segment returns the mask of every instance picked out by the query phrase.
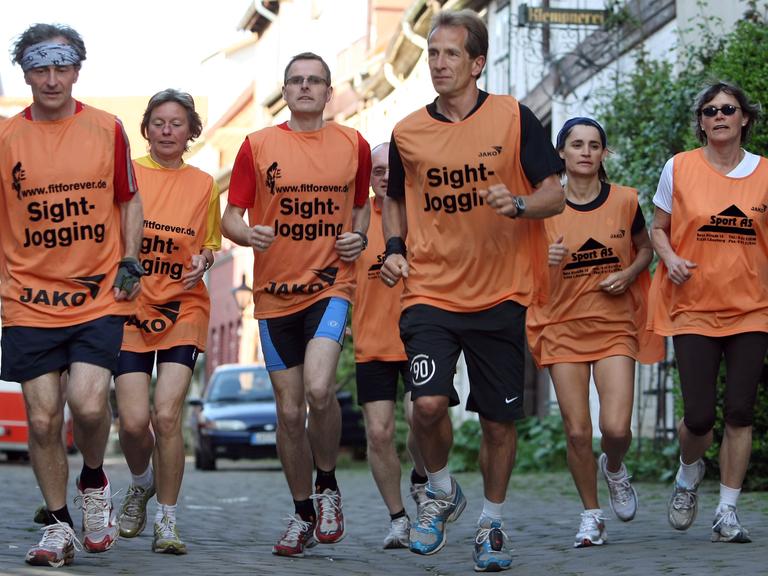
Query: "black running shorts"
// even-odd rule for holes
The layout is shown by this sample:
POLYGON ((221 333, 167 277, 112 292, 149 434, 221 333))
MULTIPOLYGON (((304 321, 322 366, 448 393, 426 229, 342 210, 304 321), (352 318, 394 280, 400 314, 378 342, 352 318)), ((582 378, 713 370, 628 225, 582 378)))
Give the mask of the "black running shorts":
POLYGON ((125 316, 105 316, 94 320, 73 326, 54 328, 39 328, 19 326, 3 327, 1 341, 2 351, 2 365, 0 369, 0 378, 10 381, 25 382, 52 372, 62 372, 75 362, 81 362, 102 367, 114 372, 117 366, 117 360, 122 342, 125 316))
POLYGON ((287 369, 303 364, 306 348, 310 340, 316 338, 326 338, 336 341, 341 346, 343 342, 349 306, 349 302, 336 296, 317 301, 304 309, 286 316, 259 320, 259 335, 267 369, 269 372, 287 369))
POLYGON ((506 301, 489 309, 478 312, 464 313, 453 312, 422 304, 411 306, 403 311, 400 321, 401 336, 409 359, 412 385, 412 398, 435 395, 448 396, 452 407, 460 401, 453 383, 459 353, 464 352, 471 390, 465 407, 491 421, 505 422, 523 418, 525 323, 525 307, 513 301, 506 301))
POLYGON ((151 376, 156 360, 157 364, 166 363, 176 363, 184 365, 194 371, 194 367, 200 351, 193 345, 180 345, 168 349, 145 352, 141 352, 121 351, 119 356, 117 369, 115 373, 116 377, 128 373, 140 372, 145 373, 151 376))
POLYGON ((399 377, 402 376, 404 384, 404 393, 411 391, 409 365, 407 361, 371 361, 356 364, 357 403, 361 405, 369 402, 385 400, 396 402, 399 377))

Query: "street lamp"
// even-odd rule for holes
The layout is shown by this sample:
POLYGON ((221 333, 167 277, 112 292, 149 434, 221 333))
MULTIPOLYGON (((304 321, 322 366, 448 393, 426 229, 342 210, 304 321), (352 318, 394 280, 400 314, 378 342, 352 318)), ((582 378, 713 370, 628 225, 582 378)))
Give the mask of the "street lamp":
POLYGON ((242 274, 242 282, 240 286, 231 289, 231 292, 241 313, 246 309, 250 302, 252 297, 252 288, 246 284, 246 275, 242 274))

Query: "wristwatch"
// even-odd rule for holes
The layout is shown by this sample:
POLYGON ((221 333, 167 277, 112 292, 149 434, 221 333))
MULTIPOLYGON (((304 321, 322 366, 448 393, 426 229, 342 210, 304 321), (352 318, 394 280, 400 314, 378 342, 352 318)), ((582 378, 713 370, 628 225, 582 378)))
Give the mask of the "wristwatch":
POLYGON ((518 217, 524 214, 526 207, 524 197, 520 196, 516 196, 514 199, 514 203, 516 207, 517 211, 514 217, 518 217))

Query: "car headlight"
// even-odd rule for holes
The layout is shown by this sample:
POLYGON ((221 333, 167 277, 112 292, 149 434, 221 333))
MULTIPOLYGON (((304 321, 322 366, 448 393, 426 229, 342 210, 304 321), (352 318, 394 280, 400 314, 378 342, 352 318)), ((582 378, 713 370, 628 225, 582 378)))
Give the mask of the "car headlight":
POLYGON ((246 430, 247 426, 245 422, 239 420, 225 419, 220 420, 211 420, 207 421, 207 427, 213 429, 224 431, 239 431, 246 430))

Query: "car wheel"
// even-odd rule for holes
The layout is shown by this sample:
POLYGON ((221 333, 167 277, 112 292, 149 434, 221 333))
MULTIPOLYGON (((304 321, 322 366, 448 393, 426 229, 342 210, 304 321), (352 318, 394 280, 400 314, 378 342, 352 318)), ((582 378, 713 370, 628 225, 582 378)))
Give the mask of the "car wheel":
POLYGON ((216 461, 214 457, 208 452, 203 449, 197 449, 195 452, 195 467, 200 470, 209 471, 216 470, 216 461))

